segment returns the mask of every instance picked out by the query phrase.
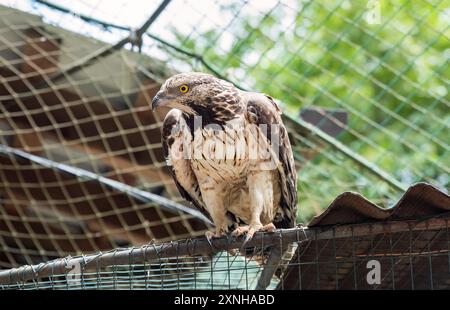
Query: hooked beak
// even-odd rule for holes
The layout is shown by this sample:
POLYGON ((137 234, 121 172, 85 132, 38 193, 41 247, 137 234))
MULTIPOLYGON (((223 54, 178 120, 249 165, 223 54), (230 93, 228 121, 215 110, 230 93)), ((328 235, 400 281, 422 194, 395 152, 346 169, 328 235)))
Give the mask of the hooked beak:
POLYGON ((160 91, 154 96, 154 97, 152 101, 152 110, 154 110, 159 107, 163 106, 167 106, 174 98, 175 97, 165 95, 164 92, 160 91))

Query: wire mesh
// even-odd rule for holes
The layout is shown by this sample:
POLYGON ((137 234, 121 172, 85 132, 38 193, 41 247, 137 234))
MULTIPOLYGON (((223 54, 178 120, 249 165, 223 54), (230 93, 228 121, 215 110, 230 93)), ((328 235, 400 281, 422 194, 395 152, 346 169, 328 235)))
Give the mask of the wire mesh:
MULTIPOLYGON (((450 121, 448 91, 449 12, 446 1, 284 1, 172 1, 139 40, 130 40, 125 46, 71 74, 64 71, 103 50, 134 33, 160 5, 162 1, 150 1, 145 8, 135 2, 12 1, 2 0, 8 7, 0 7, 0 143, 58 162, 91 171, 99 175, 182 202, 165 166, 160 143, 160 125, 164 113, 151 113, 149 103, 163 80, 174 72, 192 70, 207 71, 232 81, 241 88, 265 92, 276 98, 283 106, 299 174, 299 222, 304 222, 321 211, 340 192, 351 190, 360 192, 377 204, 387 206, 396 200, 409 184, 425 180, 447 191, 449 182, 448 128, 450 121), (300 109, 318 111, 321 117, 313 126, 298 113, 300 109), (340 129, 335 135, 324 134, 323 126, 331 124, 340 129), (336 116, 335 111, 347 113, 345 121, 336 116), (141 53, 131 52, 137 43, 141 53)), ((202 235, 207 226, 184 214, 170 214, 150 203, 139 203, 123 193, 112 191, 90 180, 85 180, 9 156, 0 158, 0 268, 16 267, 25 264, 34 264, 64 256, 103 251, 126 246, 138 246, 154 239, 161 242, 202 235)))
MULTIPOLYGON (((179 201, 177 191, 169 175, 163 170, 164 162, 160 145, 159 115, 151 113, 148 103, 161 84, 135 71, 126 65, 126 59, 142 58, 124 50, 111 55, 81 72, 69 76, 67 80, 52 81, 49 77, 60 68, 78 61, 84 54, 104 48, 104 44, 53 28, 45 28, 40 19, 9 9, 2 9, 2 69, 1 104, 2 143, 57 162, 91 171, 99 175, 179 201)), ((167 240, 203 234, 205 226, 194 221, 186 214, 169 214, 150 204, 138 204, 128 195, 110 190, 92 180, 66 175, 34 163, 9 156, 1 158, 1 248, 0 261, 3 267, 17 266, 26 263, 33 263, 70 254, 106 250, 132 244, 142 244, 154 239, 167 240)), ((165 73, 163 63, 148 59, 147 65, 157 72, 165 73)))
POLYGON ((268 283, 268 289, 305 289, 446 289, 450 288, 448 217, 439 216, 413 221, 363 224, 317 228, 299 228, 269 233, 258 233, 257 240, 245 246, 253 246, 253 255, 242 248, 243 240, 215 239, 210 246, 202 237, 169 243, 147 245, 140 247, 117 249, 104 253, 60 259, 33 266, 26 266, 0 272, 0 289, 139 289, 153 290, 204 289, 251 289, 255 288, 269 264, 274 264, 278 270, 268 283), (282 243, 296 244, 294 257, 288 260, 272 262, 260 258, 263 243, 269 248, 282 243), (235 249, 236 253, 229 255, 230 249, 235 249))
MULTIPOLYGON (((202 257, 163 259, 156 263, 124 265, 113 265, 100 269, 87 267, 82 271, 76 271, 66 274, 53 274, 48 277, 31 281, 18 282, 3 287, 9 289, 52 289, 65 290, 98 289, 106 290, 111 289, 160 290, 167 290, 222 289, 248 289, 254 286, 261 268, 253 264, 247 264, 244 270, 245 261, 241 258, 228 259, 225 254, 218 254, 211 262, 204 261, 202 257)), ((272 283, 270 289, 275 287, 277 283, 272 283)))

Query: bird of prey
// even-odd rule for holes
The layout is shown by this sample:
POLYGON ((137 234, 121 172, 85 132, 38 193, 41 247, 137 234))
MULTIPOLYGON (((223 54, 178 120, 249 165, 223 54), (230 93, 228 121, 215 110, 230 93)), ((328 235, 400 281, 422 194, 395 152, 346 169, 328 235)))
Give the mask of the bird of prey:
POLYGON ((164 106, 171 109, 164 119, 162 138, 164 153, 176 184, 182 197, 190 202, 215 223, 215 230, 206 233, 208 240, 230 232, 233 236, 245 235, 247 241, 258 231, 272 231, 276 228, 290 228, 295 226, 297 203, 297 178, 292 151, 287 132, 282 121, 280 108, 270 96, 259 93, 241 91, 232 84, 208 74, 196 72, 176 74, 165 82, 152 101, 152 109, 164 106))

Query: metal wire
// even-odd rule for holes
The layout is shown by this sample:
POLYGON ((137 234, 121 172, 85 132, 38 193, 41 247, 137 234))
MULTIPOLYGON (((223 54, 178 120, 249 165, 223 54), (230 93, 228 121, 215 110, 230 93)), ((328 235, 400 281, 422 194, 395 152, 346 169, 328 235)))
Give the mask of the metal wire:
MULTIPOLYGON (((368 224, 339 225, 328 229, 319 228, 315 229, 301 227, 290 230, 281 230, 274 233, 257 233, 254 239, 245 245, 251 247, 258 247, 263 239, 266 246, 279 246, 279 242, 298 244, 297 257, 289 262, 287 274, 274 275, 267 288, 302 289, 346 289, 371 288, 378 289, 407 288, 409 278, 414 288, 414 278, 429 277, 430 283, 418 283, 418 288, 434 289, 433 283, 438 284, 440 288, 449 284, 442 268, 447 268, 448 250, 448 242, 446 236, 446 218, 433 217, 425 220, 368 224), (365 282, 366 263, 375 259, 381 263, 382 279, 374 286, 365 282), (432 266, 431 259, 444 263, 436 271, 432 266), (396 245, 406 242, 405 251, 400 248, 396 250, 396 245), (411 251, 415 244, 419 245, 421 251, 411 251), (401 266, 394 262, 408 261, 410 263, 401 266), (414 242, 411 238, 412 233, 417 235, 414 242), (296 282, 290 282, 293 274, 296 282), (417 267, 412 270, 413 262, 417 267), (375 240, 377 245, 371 246, 375 240), (337 241, 341 246, 337 247, 337 241), (389 236, 385 237, 387 231, 389 236)), ((246 254, 239 252, 245 239, 228 240, 224 237, 219 239, 212 239, 215 251, 204 238, 200 238, 140 247, 116 249, 110 252, 59 259, 37 265, 24 266, 15 269, 0 271, 0 288, 5 289, 131 289, 250 289, 255 287, 265 268, 271 267, 268 262, 245 259, 246 254), (238 255, 230 257, 227 252, 236 248, 238 255), (73 269, 68 266, 79 266, 73 269)))
MULTIPOLYGON (((305 222, 322 211, 342 191, 358 191, 376 203, 387 206, 397 199, 409 184, 424 180, 448 191, 450 166, 448 136, 449 122, 448 77, 448 12, 443 1, 401 1, 382 5, 379 23, 369 24, 365 18, 369 10, 365 2, 277 1, 266 2, 237 0, 225 4, 213 0, 206 6, 180 1, 167 6, 168 1, 155 1, 134 20, 124 22, 122 12, 137 10, 127 1, 117 7, 99 2, 61 5, 53 1, 9 2, 12 6, 37 15, 32 15, 6 7, 0 8, 0 144, 64 165, 88 171, 94 174, 181 203, 178 192, 167 172, 161 149, 159 128, 164 115, 151 113, 149 103, 163 80, 175 71, 204 70, 231 81, 243 89, 265 92, 276 98, 283 106, 299 174, 299 221, 305 222), (299 109, 318 109, 322 118, 316 124, 299 116, 299 109), (133 34, 143 34, 141 54, 128 50, 133 34), (116 51, 103 57, 87 57, 89 66, 77 66, 88 55, 101 55, 112 48, 116 51), (347 112, 347 123, 329 113, 337 109, 347 112), (341 129, 335 136, 327 133, 324 128, 331 124, 341 129)), ((161 242, 201 236, 208 227, 185 213, 168 214, 151 203, 138 204, 134 199, 82 178, 69 177, 37 164, 9 156, 0 160, 0 268, 11 268, 67 256, 146 244, 150 240, 161 242)), ((52 279, 50 286, 58 286, 60 279, 52 279)), ((233 275, 230 270, 227 280, 230 287, 233 275)), ((234 260, 226 255, 227 265, 234 260)))

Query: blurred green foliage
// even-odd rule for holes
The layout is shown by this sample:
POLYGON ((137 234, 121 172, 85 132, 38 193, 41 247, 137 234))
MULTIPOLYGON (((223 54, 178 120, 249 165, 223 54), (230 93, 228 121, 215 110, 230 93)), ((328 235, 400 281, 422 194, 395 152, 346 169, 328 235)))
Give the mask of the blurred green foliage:
MULTIPOLYGON (((199 55, 216 70, 233 81, 248 88, 267 93, 285 104, 285 112, 296 116, 300 108, 317 107, 345 110, 349 115, 348 129, 337 138, 354 151, 378 166, 406 185, 421 181, 429 182, 447 191, 450 180, 449 138, 450 112, 448 88, 450 46, 449 31, 450 9, 448 1, 403 1, 304 1, 274 2, 272 9, 259 11, 257 2, 232 1, 222 6, 224 17, 233 16, 227 25, 202 32, 193 31, 188 35, 174 30, 182 48, 199 55), (379 14, 379 22, 369 23, 368 14, 379 14)), ((357 190, 369 198, 386 206, 397 200, 401 194, 329 148, 325 147, 315 159, 306 163, 300 172, 299 197, 302 210, 299 220, 305 221, 329 204, 334 197, 344 190, 357 190)), ((192 60, 194 67, 198 64, 192 60)))

